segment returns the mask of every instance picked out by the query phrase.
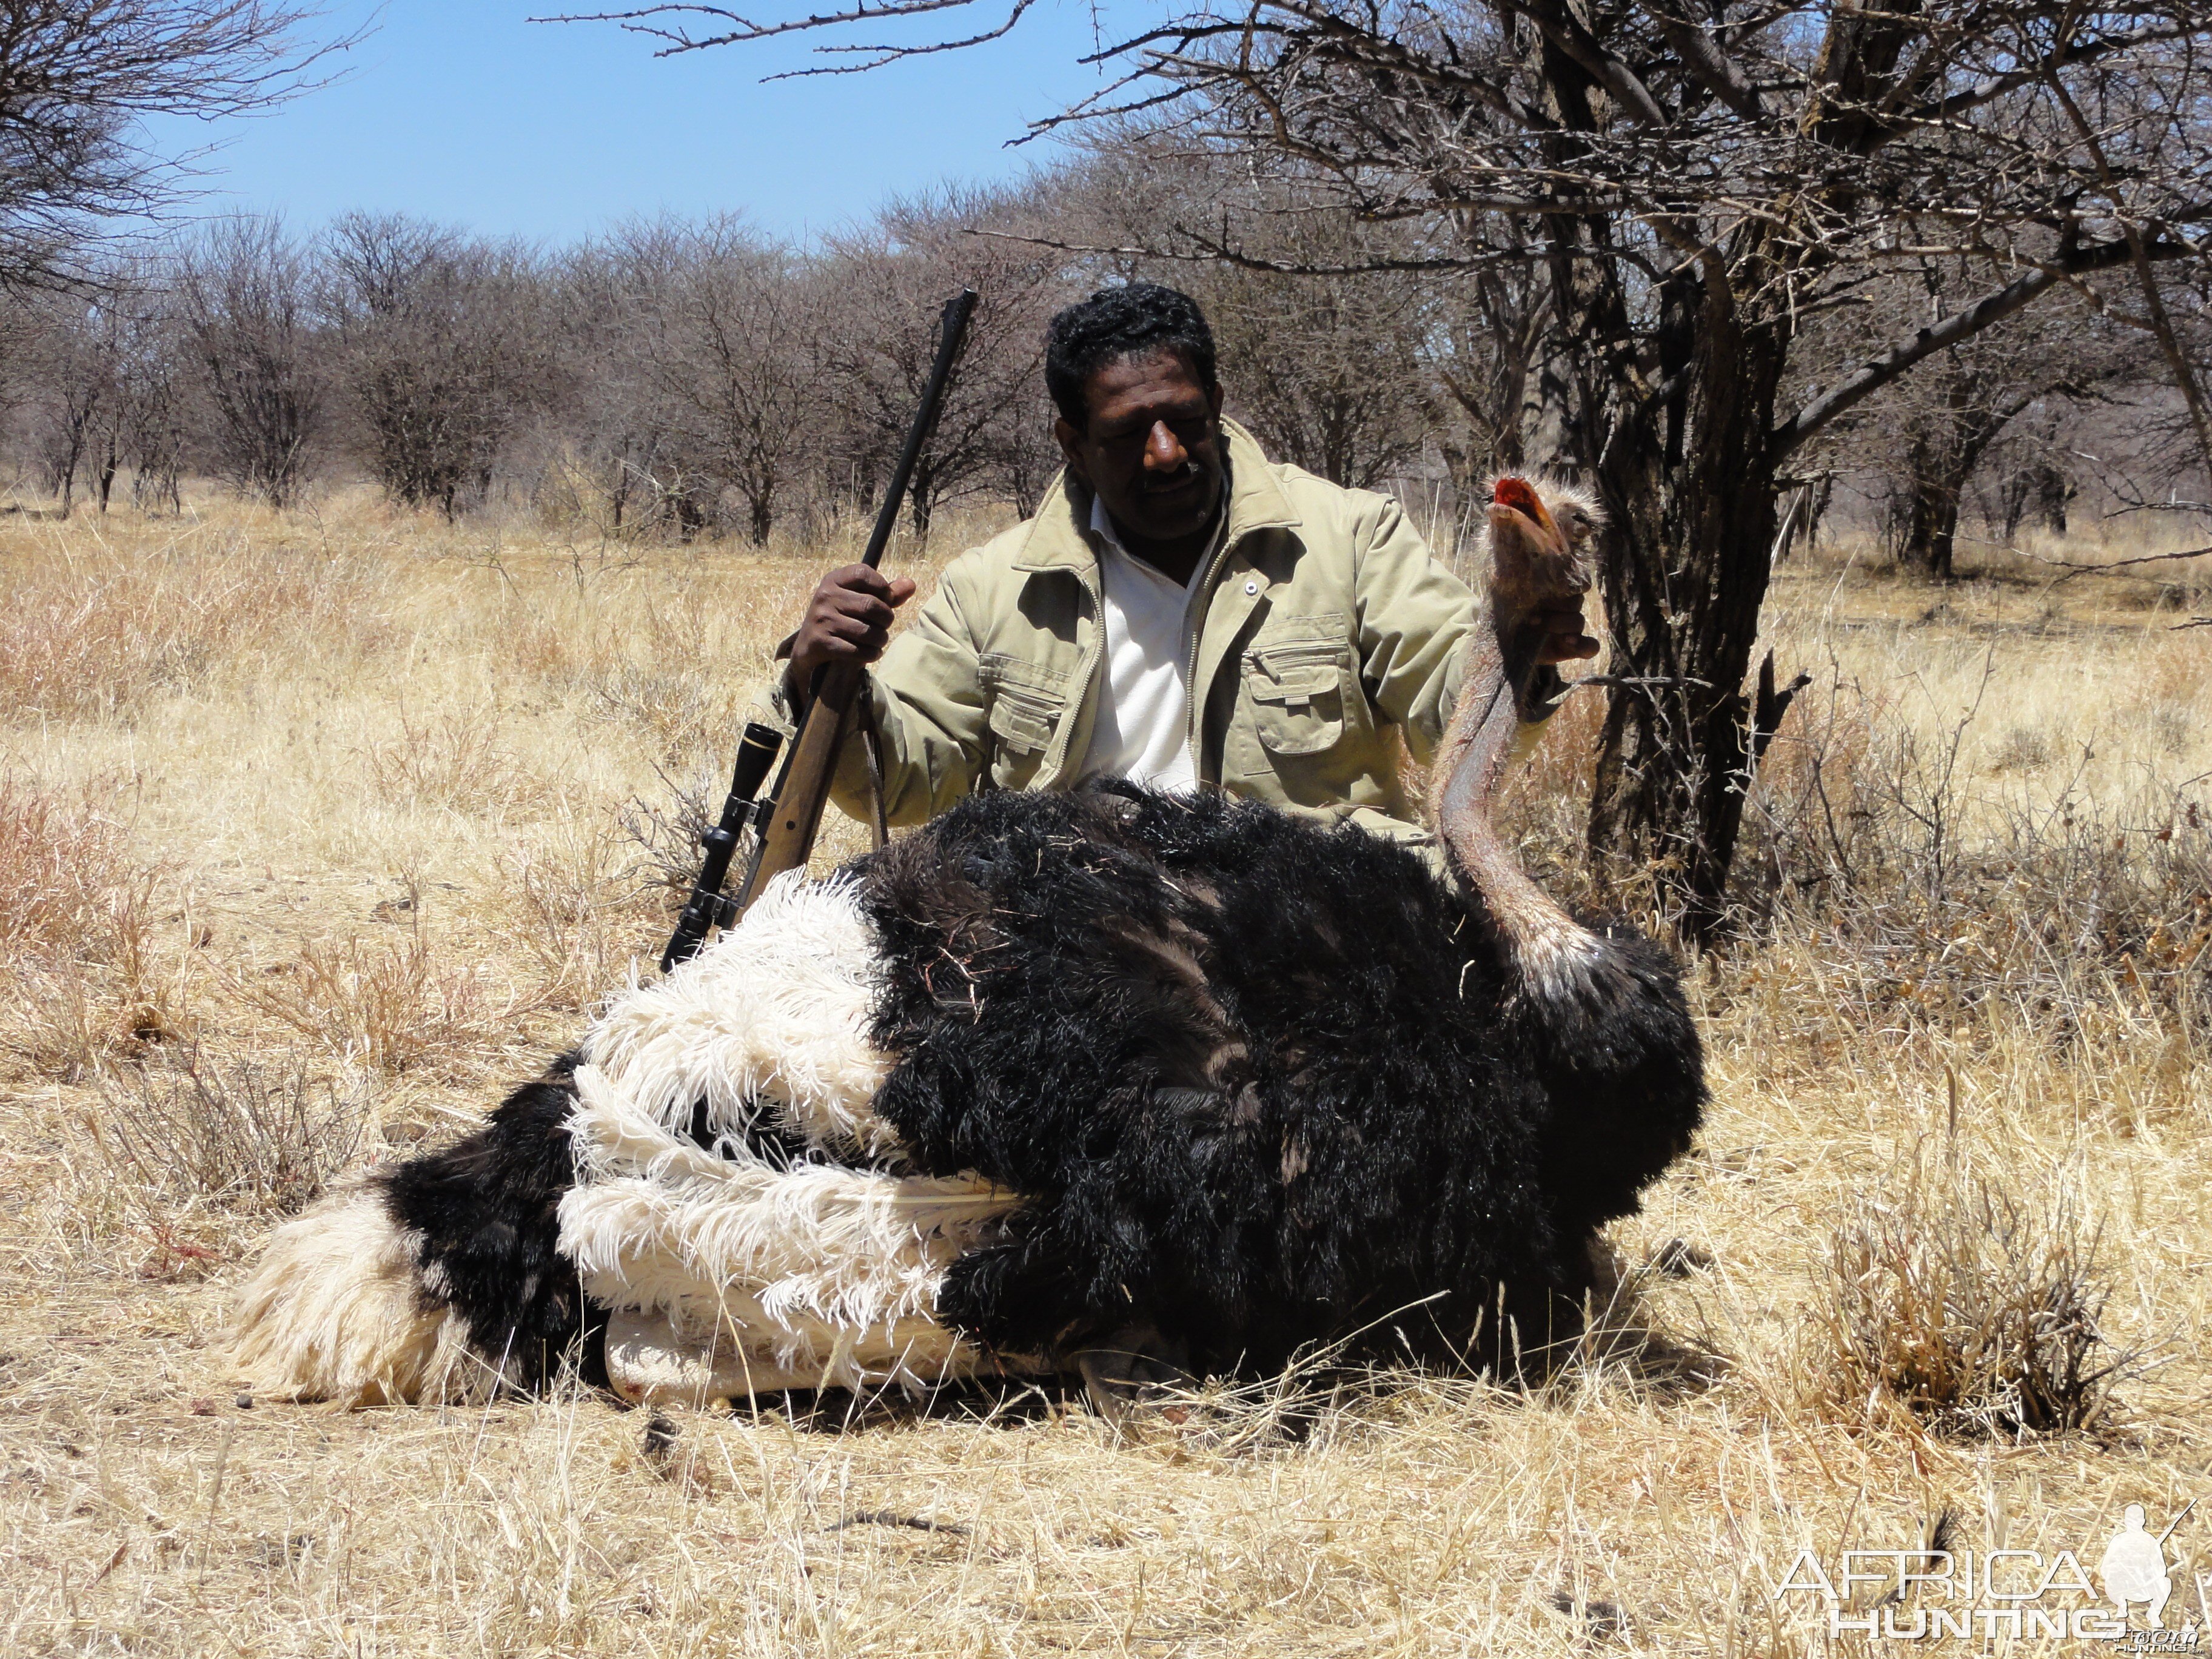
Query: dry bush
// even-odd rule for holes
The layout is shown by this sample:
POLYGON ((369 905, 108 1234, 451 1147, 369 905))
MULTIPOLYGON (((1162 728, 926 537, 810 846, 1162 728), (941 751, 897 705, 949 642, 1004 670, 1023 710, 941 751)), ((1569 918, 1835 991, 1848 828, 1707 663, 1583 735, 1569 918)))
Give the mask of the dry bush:
POLYGON ((365 771, 381 799, 397 803, 465 812, 486 811, 520 804, 544 793, 543 786, 500 744, 490 710, 450 709, 423 720, 402 711, 400 736, 368 747, 362 756, 365 771))
POLYGON ((1915 1155, 1867 1189, 1852 1194, 1829 1240, 1811 1311, 1815 1388, 1831 1407, 1862 1419, 1880 1401, 1894 1402, 1939 1434, 2010 1437, 2094 1429, 2111 1418, 2115 1386, 2145 1369, 2142 1354, 2109 1342, 2100 1324, 2111 1292, 2099 1229, 2088 1220, 2077 1181, 2059 1176, 2022 1189, 1985 1178, 1965 1161, 1915 1155))
POLYGON ((331 559, 230 546, 214 553, 100 554, 90 558, 18 564, 9 575, 9 604, 0 616, 0 704, 53 718, 82 717, 130 709, 155 690, 187 687, 216 669, 232 670, 322 634, 362 644, 374 637, 378 627, 366 615, 364 577, 357 566, 331 559))
POLYGON ((107 896, 126 881, 122 828, 112 820, 18 779, 0 776, 0 963, 10 958, 73 957, 94 949, 104 928, 107 896))
POLYGON ((569 820, 551 848, 516 854, 512 863, 512 939, 542 975, 533 1002, 562 1012, 580 1012, 617 984, 626 952, 636 947, 639 923, 648 916, 656 924, 663 921, 663 908, 631 872, 620 865, 617 835, 601 820, 586 824, 569 820))
POLYGON ((193 1026, 183 966, 165 964, 155 936, 156 897, 169 876, 161 866, 137 866, 126 857, 123 827, 85 802, 11 779, 0 778, 0 1009, 10 1013, 9 1044, 45 1074, 77 1078, 108 1058, 141 1054, 148 1046, 189 1034, 193 1026))
POLYGON ((728 781, 703 775, 688 785, 661 771, 666 799, 665 805, 638 797, 623 807, 617 818, 622 833, 639 854, 628 872, 642 888, 688 896, 700 873, 703 833, 720 821, 721 808, 728 793, 728 781))
POLYGON ((6 1045, 27 1059, 37 1072, 65 1081, 82 1082, 111 1060, 139 1059, 161 1044, 194 1037, 202 1022, 192 1001, 189 957, 165 963, 157 949, 149 910, 153 877, 143 872, 134 884, 114 890, 102 921, 114 953, 105 961, 36 961, 18 964, 12 975, 0 977, 11 994, 0 1000, 0 1011, 11 1018, 6 1045))
POLYGON ((501 1048, 515 1038, 514 1021, 529 1008, 519 997, 495 998, 480 971, 447 967, 438 962, 428 941, 418 930, 397 941, 369 945, 358 939, 306 945, 295 962, 234 986, 238 999, 264 1014, 382 1073, 422 1073, 466 1080, 477 1077, 488 1049, 501 1048))
POLYGON ((148 1065, 102 1074, 99 1088, 101 1109, 84 1120, 112 1170, 165 1204, 204 1201, 229 1210, 271 1214, 294 1213, 318 1197, 360 1152, 367 1124, 362 1092, 313 1076, 305 1057, 296 1053, 275 1064, 222 1060, 196 1048, 181 1048, 148 1065))
POLYGON ((1739 925, 1732 953, 1747 959, 1783 936, 1816 941, 1830 968, 1850 971, 1866 1011, 1942 1025, 1995 1004, 2016 1009, 2046 1040, 2063 1047, 2105 1011, 2125 1002, 2183 1031, 2212 1031, 2212 817, 2183 783, 2142 775, 2124 788, 2087 775, 2079 753, 2070 775, 2044 779, 2046 736, 2014 723, 1984 749, 1978 739, 2002 718, 1996 700, 1981 695, 1941 730, 1915 724, 1899 706, 1841 682, 1794 704, 1751 796, 1734 890, 1739 925))
POLYGON ((596 712, 603 718, 622 723, 647 741, 648 756, 662 766, 679 766, 732 743, 750 698, 746 688, 720 681, 696 666, 659 667, 623 663, 608 669, 590 688, 596 712))
POLYGON ((2062 1046, 2075 1037, 2095 1010, 2127 999, 2190 1030, 2212 1030, 2212 836, 2201 809, 2175 789, 2115 804, 2086 790, 2067 789, 2056 801, 1990 800, 1984 830, 1970 840, 1956 836, 1961 801, 1908 753, 1877 785, 1861 842, 1864 863, 1825 916, 1824 938, 1864 967, 1871 995, 1884 1006, 1944 1020, 1994 1000, 2011 1005, 2062 1046))

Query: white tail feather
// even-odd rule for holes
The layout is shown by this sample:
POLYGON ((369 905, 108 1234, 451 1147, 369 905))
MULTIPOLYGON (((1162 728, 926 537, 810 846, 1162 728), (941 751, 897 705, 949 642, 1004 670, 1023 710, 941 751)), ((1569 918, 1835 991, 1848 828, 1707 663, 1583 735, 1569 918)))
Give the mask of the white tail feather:
MULTIPOLYGON (((958 1255, 989 1241, 1017 1200, 978 1178, 906 1176, 825 1164, 779 1165, 708 1152, 668 1131, 595 1066, 577 1071, 578 1107, 568 1121, 580 1179, 560 1205, 561 1251, 576 1263, 592 1300, 611 1309, 665 1314, 696 1333, 734 1330, 740 1348, 775 1357, 779 1366, 860 1368, 839 1381, 891 1380, 880 1365, 914 1347, 921 1332, 910 1328, 885 1349, 892 1328, 930 1320, 944 1272, 958 1255)), ((955 1346, 949 1335, 932 1363, 949 1361, 955 1346)), ((912 1371, 898 1359, 891 1372, 912 1371)))
POLYGON ((292 1400, 333 1400, 356 1405, 397 1403, 428 1398, 464 1401, 488 1398, 501 1388, 503 1377, 469 1347, 465 1322, 451 1311, 426 1307, 419 1297, 421 1279, 416 1241, 394 1224, 375 1189, 356 1188, 336 1195, 287 1224, 274 1235, 234 1310, 232 1361, 241 1379, 257 1393, 292 1400))

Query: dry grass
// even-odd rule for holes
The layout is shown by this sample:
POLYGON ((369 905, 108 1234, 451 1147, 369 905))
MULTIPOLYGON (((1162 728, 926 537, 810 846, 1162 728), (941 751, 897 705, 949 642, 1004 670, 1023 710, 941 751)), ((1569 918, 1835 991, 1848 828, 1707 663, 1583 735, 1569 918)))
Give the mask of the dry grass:
POLYGON ((1908 1410, 1941 1434, 2014 1437, 2098 1428, 2119 1388, 2143 1372, 2143 1356, 2111 1343, 2102 1324, 2112 1289, 2097 1233, 2086 1220, 2078 1172, 2019 1191, 2020 1164, 1990 1179, 1951 1158, 1934 1158, 1916 1149, 1903 1168, 1852 1196, 1828 1243, 1823 1295, 1816 1300, 1808 1369, 1829 1404, 1861 1418, 1889 1405, 1908 1410))
POLYGON ((159 1061, 120 1070, 102 1085, 99 1107, 84 1123, 118 1177, 155 1200, 179 1206, 204 1203, 262 1214, 294 1213, 320 1195, 359 1156, 365 1127, 358 1091, 314 1076, 308 1062, 298 1054, 269 1066, 246 1060, 227 1066, 179 1046, 163 1053, 159 1061))
MULTIPOLYGON (((736 721, 812 574, 842 550, 635 550, 430 524, 343 501, 293 521, 210 504, 193 520, 0 526, 11 610, 0 635, 0 1236, 10 1288, 0 1334, 0 1651, 30 1654, 1823 1654, 1840 1649, 1770 1591, 1799 1550, 1913 1547, 1948 1508, 1958 1547, 2100 1550, 2130 1501, 2171 1522, 2212 1468, 2202 1207, 2212 1176, 2208 848, 2212 634, 2166 631, 2201 597, 2185 573, 2052 584, 2030 564, 1933 596, 1842 550, 1782 572, 1774 629, 1783 665, 1815 672, 1760 785, 1744 935, 1697 977, 1717 1099, 1698 1146, 1616 1237, 1660 1331, 1726 1364, 1656 1375, 1630 1344, 1594 1351, 1534 1399, 1444 1377, 1334 1378, 1215 1403, 1184 1429, 1123 1437, 1064 1400, 827 1402, 815 1413, 641 1420, 590 1395, 468 1411, 338 1413, 234 1402, 219 1366, 223 1308, 274 1214, 334 1175, 474 1119, 661 944, 670 902, 622 819, 720 792, 736 721), (2169 1361, 2095 1395, 2087 1430, 2033 1434, 2009 1360, 2072 1318, 2097 1323, 2081 1374, 2130 1349, 2169 1361), (1916 1408, 1888 1355, 1948 1364, 1961 1410, 1916 1408)), ((1533 855, 1572 880, 1577 745, 1592 716, 1571 704, 1519 802, 1533 855)), ((2212 1552, 2202 1505, 2168 1543, 2185 1560, 2171 1624, 2212 1552)))
POLYGON ((122 549, 57 533, 59 556, 11 572, 9 606, 0 618, 0 701, 26 713, 60 718, 129 710, 158 692, 187 690, 224 671, 236 672, 285 650, 362 645, 362 624, 374 625, 363 604, 361 568, 331 553, 235 535, 210 548, 205 537, 179 536, 170 545, 122 549))

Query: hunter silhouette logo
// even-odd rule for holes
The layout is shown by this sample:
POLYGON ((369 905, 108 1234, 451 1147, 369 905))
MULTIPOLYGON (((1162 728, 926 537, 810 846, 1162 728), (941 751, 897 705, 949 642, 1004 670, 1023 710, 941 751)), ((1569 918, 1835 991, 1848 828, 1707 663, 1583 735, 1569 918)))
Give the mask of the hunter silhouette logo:
POLYGON ((2146 1530, 2144 1507, 2130 1504, 2124 1512, 2124 1528, 2109 1542, 2101 1561, 2100 1575, 2106 1594, 2124 1621, 2131 1603, 2148 1604, 2147 1621, 2154 1628, 2163 1628, 2162 1613, 2172 1591, 2163 1547, 2173 1527, 2154 1540, 2146 1530))
MULTIPOLYGON (((1773 1594, 1778 1603, 1795 1595, 1817 1595, 1829 1635, 1856 1633, 1895 1641, 1962 1638, 2083 1640, 2126 1644, 2128 1651, 2200 1653, 2203 1629, 2185 1615, 2179 1631, 2168 1632, 2163 1620, 2175 1586, 2164 1547, 2196 1504, 2193 1499, 2160 1534, 2150 1534, 2144 1506, 2130 1503, 2098 1561, 2094 1582, 2075 1550, 1998 1548, 1979 1552, 1951 1547, 1952 1513, 1945 1510, 1917 1547, 1844 1551, 1833 1574, 1813 1550, 1801 1551, 1773 1594), (2131 1627, 2130 1616, 2139 1611, 2144 1627, 2131 1627)), ((2212 1577, 2196 1583, 2200 1604, 2212 1589, 2212 1577)))

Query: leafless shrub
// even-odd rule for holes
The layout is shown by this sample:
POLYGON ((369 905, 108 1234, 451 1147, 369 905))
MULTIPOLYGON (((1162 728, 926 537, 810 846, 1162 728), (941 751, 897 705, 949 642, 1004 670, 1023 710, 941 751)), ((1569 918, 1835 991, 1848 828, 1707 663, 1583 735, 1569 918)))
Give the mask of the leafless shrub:
POLYGON ((829 239, 820 275, 835 302, 827 308, 818 360, 837 431, 827 451, 858 486, 847 493, 873 500, 897 453, 932 360, 932 327, 946 297, 963 284, 975 288, 981 299, 944 409, 910 483, 908 501, 915 530, 926 536, 933 514, 966 495, 994 489, 1031 513, 1061 463, 1053 445, 1041 376, 1045 323, 1070 295, 1064 257, 1018 242, 966 233, 998 227, 1013 204, 1000 192, 951 190, 889 204, 872 224, 829 239))
POLYGON ((362 428, 362 450, 378 480, 394 499, 411 507, 434 506, 451 520, 464 494, 483 490, 514 428, 544 385, 545 320, 533 304, 542 297, 527 256, 520 249, 482 242, 402 216, 351 213, 337 220, 325 240, 325 305, 341 344, 340 374, 362 428))
POLYGON ((121 825, 88 805, 13 780, 0 779, 0 1006, 13 1016, 10 1044, 45 1073, 74 1079, 115 1056, 134 1056, 189 1033, 193 1025, 181 976, 163 958, 155 938, 156 897, 167 876, 159 866, 137 866, 126 857, 121 825))
POLYGON ((589 829, 579 828, 550 850, 519 855, 513 865, 514 936, 543 978, 537 999, 550 1007, 580 1011, 617 981, 621 957, 639 911, 641 889, 633 872, 617 867, 619 837, 600 820, 589 829))
POLYGON ((688 785, 673 779, 664 769, 660 774, 666 794, 665 805, 635 797, 618 814, 617 822, 623 836, 637 848, 641 856, 629 872, 647 888, 658 888, 677 894, 688 894, 698 876, 702 833, 719 820, 720 804, 714 779, 702 775, 688 785))
POLYGON ((719 751, 741 724, 739 715, 747 699, 744 689, 721 683, 699 665, 672 667, 624 662, 611 666, 589 686, 597 714, 623 722, 648 741, 659 764, 674 764, 719 751))
POLYGON ((132 496, 143 507, 179 505, 178 476, 185 442, 184 364, 161 264, 147 257, 120 257, 102 260, 88 289, 34 296, 0 321, 9 370, 9 402, 17 405, 28 455, 58 501, 58 517, 69 518, 81 483, 100 513, 107 513, 122 470, 132 470, 132 496))
POLYGON ((242 1001, 303 1034, 387 1073, 422 1072, 467 1078, 483 1050, 514 1037, 514 1017, 526 1011, 521 999, 495 997, 479 973, 443 967, 420 932, 395 943, 368 945, 356 938, 337 944, 310 943, 295 962, 236 987, 242 1001))
POLYGON ((1775 929, 1818 931, 1828 962, 1856 968, 1869 1003, 1914 1019, 1946 1019, 1992 1001, 2018 1008, 2052 1040, 2069 1039, 2091 1008, 2123 994, 2193 1030, 2212 1026, 2212 826, 2188 786, 2148 782, 2124 793, 2093 787, 2081 769, 2046 787, 2063 757, 2037 733, 2007 735, 1978 769, 1968 748, 1986 714, 1979 701, 1940 732, 1916 732, 1904 710, 1842 684, 1796 702, 1753 789, 1737 914, 1740 940, 1766 937, 1775 929))
POLYGON ((1944 1435, 2013 1437, 2094 1429, 2109 1420, 2116 1386, 2146 1369, 2140 1350, 2112 1345, 2100 1326, 2111 1291, 2098 1228, 2088 1219, 2077 1184, 2062 1177, 2023 1193, 1984 1178, 1964 1162, 1917 1156, 1872 1188, 1852 1195, 1830 1238, 1814 1306, 1816 1378, 1832 1406, 1856 1413, 1887 1399, 1944 1435))
POLYGON ((2009 728, 1990 758, 1990 769, 1999 772, 2035 772, 2050 765, 2056 757, 2056 751, 2048 733, 2030 726, 2016 725, 2009 728))
POLYGON ((363 757, 366 772, 383 798, 423 805, 465 811, 487 808, 536 793, 538 784, 499 742, 493 723, 484 711, 451 710, 425 720, 403 711, 399 737, 368 746, 363 757))
POLYGON ((325 431, 331 402, 327 355, 314 318, 313 265, 274 217, 243 217, 215 223, 179 260, 176 282, 179 315, 210 415, 206 438, 215 466, 240 492, 280 508, 296 497, 311 476, 315 447, 325 431))
POLYGON ((12 778, 0 777, 0 959, 71 953, 99 922, 102 896, 121 884, 125 872, 120 826, 104 816, 68 805, 52 793, 12 778))
POLYGON ((673 470, 695 475, 692 487, 678 493, 702 517, 726 489, 741 499, 748 537, 763 545, 806 459, 816 378, 812 346, 819 337, 823 284, 808 280, 796 252, 757 236, 738 219, 725 216, 693 228, 665 222, 631 226, 614 249, 637 299, 631 337, 644 384, 659 405, 673 470))
POLYGON ((304 1056, 296 1054, 275 1065, 224 1060, 195 1048, 180 1048, 145 1066, 103 1073, 98 1081, 102 1109, 85 1121, 112 1168, 167 1204, 202 1200, 236 1211, 282 1214, 295 1212, 317 1198, 361 1152, 366 1125, 363 1092, 313 1077, 304 1056))

